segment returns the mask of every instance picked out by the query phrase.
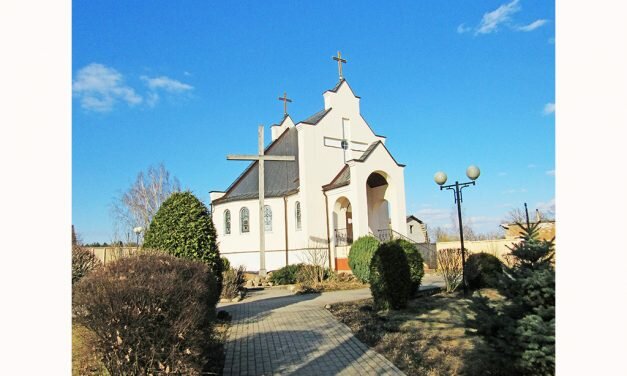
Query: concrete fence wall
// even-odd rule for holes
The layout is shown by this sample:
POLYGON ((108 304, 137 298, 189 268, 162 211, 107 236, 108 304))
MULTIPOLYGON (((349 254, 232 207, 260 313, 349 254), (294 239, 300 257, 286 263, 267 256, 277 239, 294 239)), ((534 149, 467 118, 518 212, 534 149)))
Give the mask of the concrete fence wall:
MULTIPOLYGON (((508 260, 504 256, 510 253, 512 251, 506 247, 510 247, 515 243, 519 243, 521 239, 496 239, 492 240, 470 241, 464 241, 464 248, 473 253, 478 253, 483 252, 491 254, 497 257, 502 261, 507 263, 508 260)), ((446 242, 437 242, 436 247, 437 251, 449 248, 460 248, 460 241, 448 241, 446 242)))
POLYGON ((104 264, 117 260, 122 257, 127 257, 135 254, 138 248, 136 247, 84 247, 89 251, 104 264))

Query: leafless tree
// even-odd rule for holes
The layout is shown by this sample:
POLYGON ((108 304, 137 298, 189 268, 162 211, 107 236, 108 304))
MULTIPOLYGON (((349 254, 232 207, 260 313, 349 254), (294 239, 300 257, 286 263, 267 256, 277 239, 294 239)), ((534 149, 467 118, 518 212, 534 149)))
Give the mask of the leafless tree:
POLYGON ((161 205, 172 193, 180 191, 180 183, 176 177, 172 177, 163 164, 160 164, 156 167, 150 166, 146 172, 140 172, 132 186, 115 199, 112 205, 112 214, 122 227, 129 230, 137 226, 147 229, 153 217, 161 205))
POLYGON ((309 248, 300 255, 301 262, 302 262, 308 266, 301 269, 303 282, 306 283, 316 283, 324 281, 324 274, 328 261, 328 252, 326 248, 309 248))
POLYGON ((455 236, 452 235, 451 232, 442 227, 438 226, 432 230, 431 238, 435 239, 436 242, 442 242, 455 240, 455 236))

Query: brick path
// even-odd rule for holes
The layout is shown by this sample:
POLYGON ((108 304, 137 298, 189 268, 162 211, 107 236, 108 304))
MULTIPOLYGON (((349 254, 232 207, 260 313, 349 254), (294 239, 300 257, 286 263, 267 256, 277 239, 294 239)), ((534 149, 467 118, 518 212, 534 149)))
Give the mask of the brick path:
MULTIPOLYGON (((331 375, 404 375, 390 361, 372 350, 355 338, 347 326, 339 322, 325 309, 324 305, 338 302, 363 299, 371 297, 370 289, 340 291, 317 294, 293 295, 286 290, 270 289, 252 293, 240 303, 217 305, 231 314, 232 320, 227 343, 224 375, 282 375, 289 374, 322 376, 331 375)), ((421 289, 430 287, 443 285, 439 277, 427 275, 423 279, 421 289)))
POLYGON ((322 376, 327 375, 404 375, 394 365, 381 355, 373 351, 354 337, 348 327, 338 321, 324 308, 325 304, 349 300, 361 299, 370 297, 370 291, 366 289, 318 294, 294 295, 284 290, 273 289, 255 293, 250 297, 239 303, 221 306, 232 315, 232 323, 226 348, 226 357, 224 375, 282 375, 289 374, 322 376))

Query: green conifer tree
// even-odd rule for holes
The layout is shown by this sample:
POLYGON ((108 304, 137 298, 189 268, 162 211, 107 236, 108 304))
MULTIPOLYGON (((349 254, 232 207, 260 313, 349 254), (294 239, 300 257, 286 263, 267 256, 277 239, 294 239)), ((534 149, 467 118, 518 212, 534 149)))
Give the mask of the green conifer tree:
POLYGON ((477 299, 474 306, 477 311, 477 317, 473 324, 499 357, 498 362, 502 372, 512 375, 553 375, 555 371, 555 297, 554 240, 538 240, 538 223, 528 225, 519 224, 523 230, 520 243, 514 245, 510 248, 514 261, 513 266, 505 269, 499 284, 499 290, 503 296, 507 298, 507 303, 498 308, 488 304, 486 299, 477 299))

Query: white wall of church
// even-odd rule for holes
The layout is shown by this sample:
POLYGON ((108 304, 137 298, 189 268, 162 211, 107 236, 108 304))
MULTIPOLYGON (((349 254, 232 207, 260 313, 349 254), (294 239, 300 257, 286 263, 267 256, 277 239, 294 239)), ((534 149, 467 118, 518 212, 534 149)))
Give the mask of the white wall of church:
MULTIPOLYGON (((222 256, 227 257, 233 266, 244 265, 247 270, 255 271, 259 269, 260 264, 259 247, 259 227, 258 200, 245 200, 213 205, 213 220, 218 236, 219 248, 222 256), (241 232, 240 210, 245 207, 249 210, 249 232, 241 232), (226 234, 224 214, 227 209, 231 214, 231 234, 226 234)), ((306 228, 307 224, 306 215, 307 209, 299 194, 287 197, 287 210, 288 246, 289 252, 287 261, 291 264, 302 262, 306 248, 312 247, 312 243, 308 237, 306 228), (301 202, 301 228, 297 229, 296 210, 296 202, 301 202)), ((265 205, 269 205, 272 210, 272 231, 265 231, 266 268, 269 272, 285 266, 285 204, 283 198, 265 198, 265 205)))

